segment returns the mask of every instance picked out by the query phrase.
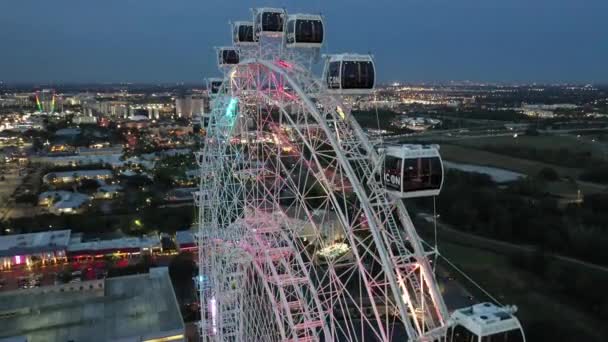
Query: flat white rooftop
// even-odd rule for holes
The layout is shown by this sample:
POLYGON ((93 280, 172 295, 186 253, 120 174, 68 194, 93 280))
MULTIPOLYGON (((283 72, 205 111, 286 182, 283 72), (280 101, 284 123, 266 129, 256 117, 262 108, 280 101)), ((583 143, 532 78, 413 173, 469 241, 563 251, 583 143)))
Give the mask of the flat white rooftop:
POLYGON ((71 230, 59 230, 57 231, 48 231, 36 233, 21 234, 0 236, 0 257, 4 256, 25 255, 67 248, 70 238, 71 230))
POLYGON ((99 177, 108 178, 113 176, 112 170, 102 169, 96 170, 76 170, 72 171, 52 172, 47 174, 43 176, 43 181, 47 183, 52 179, 59 179, 61 180, 68 179, 72 180, 77 177, 80 178, 94 178, 99 177))
POLYGON ((141 249, 146 248, 150 249, 162 246, 158 235, 148 235, 150 236, 134 237, 127 237, 118 239, 82 242, 75 242, 70 244, 67 248, 68 252, 88 252, 109 250, 122 249, 141 249))
POLYGON ((64 341, 82 341, 91 342, 114 341, 148 341, 162 338, 173 337, 172 341, 184 341, 184 325, 169 276, 166 268, 151 269, 150 274, 143 274, 106 279, 103 287, 92 286, 92 290, 86 281, 73 286, 84 287, 73 291, 57 292, 45 292, 41 289, 22 290, 0 293, 0 339, 17 336, 25 336, 29 342, 64 341))

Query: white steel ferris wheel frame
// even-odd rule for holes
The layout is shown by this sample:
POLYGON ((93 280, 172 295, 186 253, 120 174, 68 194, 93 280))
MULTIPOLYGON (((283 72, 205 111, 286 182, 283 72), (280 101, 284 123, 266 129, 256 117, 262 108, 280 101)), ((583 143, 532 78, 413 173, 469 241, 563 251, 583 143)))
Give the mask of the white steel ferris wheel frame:
POLYGON ((201 272, 210 278, 201 291, 202 328, 204 339, 243 341, 392 340, 396 330, 402 329, 409 340, 431 341, 445 339, 448 322, 448 312, 441 296, 425 251, 402 201, 393 199, 385 190, 376 175, 383 161, 346 107, 339 99, 328 94, 307 69, 289 61, 252 58, 242 61, 227 72, 222 89, 215 98, 203 153, 199 157, 202 173, 199 195, 199 255, 201 272), (302 227, 290 217, 294 210, 312 226, 312 238, 322 241, 323 227, 329 220, 326 213, 320 221, 307 203, 308 199, 321 201, 321 206, 333 212, 343 232, 343 241, 350 249, 350 260, 332 260, 323 268, 311 261, 316 257, 295 237, 302 227), (246 302, 257 296, 246 293, 252 277, 262 284, 261 296, 266 295, 277 336, 250 336, 257 316, 247 311, 246 302), (313 198, 306 193, 297 193, 303 185, 283 174, 295 171, 284 163, 277 131, 289 128, 297 164, 310 178, 314 178, 324 191, 313 198), (242 147, 233 147, 235 138, 253 146, 257 144, 267 153, 262 161, 255 153, 241 154, 242 147), (281 191, 289 187, 296 197, 290 209, 280 204, 281 191), (247 173, 254 177, 254 184, 234 176, 243 172, 238 163, 250 165, 247 173), (355 294, 348 287, 352 279, 356 280, 359 293, 355 294), (209 317, 210 302, 215 306, 213 317, 209 317), (367 228, 359 223, 362 216, 367 220, 367 228), (357 208, 349 207, 348 195, 357 208), (269 185, 264 178, 274 178, 269 185))

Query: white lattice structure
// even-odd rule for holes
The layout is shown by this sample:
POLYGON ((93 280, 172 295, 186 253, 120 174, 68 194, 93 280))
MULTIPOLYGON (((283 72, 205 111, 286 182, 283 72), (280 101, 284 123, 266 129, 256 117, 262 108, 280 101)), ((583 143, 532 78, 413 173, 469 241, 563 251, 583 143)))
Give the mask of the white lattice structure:
MULTIPOLYGON (((201 169, 201 186, 195 197, 198 206, 201 321, 202 341, 384 341, 397 340, 430 341, 446 340, 452 321, 442 298, 425 250, 402 201, 386 192, 380 176, 383 160, 339 97, 331 94, 324 82, 314 76, 307 65, 309 58, 298 59, 295 47, 287 50, 282 32, 257 27, 264 19, 265 10, 286 20, 285 10, 264 9, 254 11, 254 44, 241 44, 247 35, 241 31, 241 39, 234 38, 235 48, 247 50, 236 65, 220 64, 225 79, 214 96, 203 151, 196 156, 201 169)), ((317 19, 299 14, 291 18, 317 19)))

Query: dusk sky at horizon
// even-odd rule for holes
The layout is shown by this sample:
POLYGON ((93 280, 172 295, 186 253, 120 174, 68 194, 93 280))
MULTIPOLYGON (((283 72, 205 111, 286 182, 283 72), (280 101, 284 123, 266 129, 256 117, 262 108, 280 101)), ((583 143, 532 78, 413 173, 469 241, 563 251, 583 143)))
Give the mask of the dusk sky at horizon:
POLYGON ((269 6, 284 7, 291 13, 302 12, 323 13, 326 27, 326 43, 322 53, 352 52, 374 53, 379 81, 407 81, 414 82, 460 80, 499 82, 579 82, 608 83, 608 0, 312 0, 308 1, 166 0, 49 1, 33 0, 3 0, 0 4, 0 81, 9 82, 202 82, 203 78, 218 75, 213 47, 231 44, 228 21, 250 20, 252 7, 269 6))

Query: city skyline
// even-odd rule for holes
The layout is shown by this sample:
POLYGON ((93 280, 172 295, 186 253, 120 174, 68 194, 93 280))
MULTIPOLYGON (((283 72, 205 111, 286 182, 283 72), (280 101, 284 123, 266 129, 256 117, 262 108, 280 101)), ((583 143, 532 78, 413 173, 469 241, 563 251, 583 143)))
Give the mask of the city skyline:
MULTIPOLYGON (((304 6, 295 6, 288 1, 273 0, 252 3, 251 7, 262 5, 288 7, 291 12, 320 12, 324 15, 331 38, 326 41, 324 53, 345 51, 370 52, 375 55, 379 81, 432 82, 454 80, 515 83, 537 82, 608 83, 608 70, 602 63, 608 59, 608 46, 600 43, 608 31, 608 25, 602 25, 602 15, 608 7, 604 1, 541 0, 531 4, 523 0, 515 0, 508 3, 483 3, 473 0, 463 0, 456 3, 442 0, 397 2, 385 0, 370 2, 361 0, 326 3, 316 1, 304 6)), ((200 83, 204 77, 217 75, 214 52, 209 46, 222 46, 229 37, 228 20, 237 18, 250 19, 249 10, 238 1, 200 1, 186 0, 176 3, 146 1, 145 7, 136 2, 114 2, 99 4, 84 4, 74 1, 62 6, 39 2, 5 4, 0 17, 0 38, 4 43, 0 75, 1 82, 66 83, 100 82, 105 83, 131 82, 136 83, 200 83)))

